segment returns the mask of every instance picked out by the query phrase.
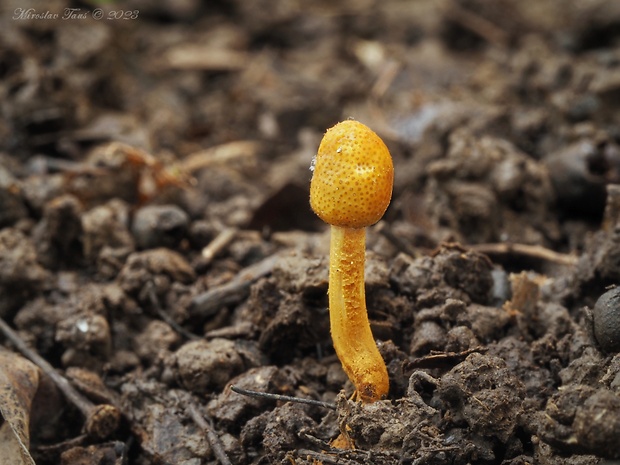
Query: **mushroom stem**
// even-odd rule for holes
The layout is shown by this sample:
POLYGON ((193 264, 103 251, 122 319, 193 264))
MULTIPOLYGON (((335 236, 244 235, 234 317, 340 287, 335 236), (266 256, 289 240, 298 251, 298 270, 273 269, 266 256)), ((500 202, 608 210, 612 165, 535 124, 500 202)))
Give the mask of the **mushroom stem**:
POLYGON ((364 277, 366 228, 345 228, 331 225, 329 288, 330 326, 334 347, 346 373, 355 386, 357 394, 364 402, 373 402, 387 395, 389 388, 389 379, 385 364, 378 350, 370 328, 366 307, 364 277))

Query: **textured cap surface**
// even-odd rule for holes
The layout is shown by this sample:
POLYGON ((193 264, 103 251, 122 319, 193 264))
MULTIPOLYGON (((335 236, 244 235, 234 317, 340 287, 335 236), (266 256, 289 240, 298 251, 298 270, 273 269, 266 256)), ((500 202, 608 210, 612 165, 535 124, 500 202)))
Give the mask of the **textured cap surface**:
POLYGON ((392 193, 394 173, 392 159, 386 146, 379 136, 366 126, 356 121, 348 120, 337 124, 326 132, 321 142, 313 166, 313 175, 310 187, 310 203, 313 210, 322 220, 331 225, 349 228, 360 228, 372 225, 382 217, 390 202, 392 193))

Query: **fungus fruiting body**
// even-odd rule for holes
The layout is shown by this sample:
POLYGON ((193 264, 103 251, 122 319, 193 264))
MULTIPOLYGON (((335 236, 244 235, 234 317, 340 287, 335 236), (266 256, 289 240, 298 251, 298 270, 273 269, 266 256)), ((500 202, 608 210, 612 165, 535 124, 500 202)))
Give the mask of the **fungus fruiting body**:
POLYGON ((366 309, 364 279, 366 227, 376 223, 385 213, 391 198, 394 173, 392 159, 383 141, 369 128, 353 119, 338 124, 327 131, 321 142, 313 166, 313 174, 310 187, 310 203, 313 210, 322 220, 331 225, 329 292, 330 326, 334 347, 346 373, 354 385, 361 401, 372 402, 387 396, 389 388, 387 369, 374 340, 370 327, 366 309))

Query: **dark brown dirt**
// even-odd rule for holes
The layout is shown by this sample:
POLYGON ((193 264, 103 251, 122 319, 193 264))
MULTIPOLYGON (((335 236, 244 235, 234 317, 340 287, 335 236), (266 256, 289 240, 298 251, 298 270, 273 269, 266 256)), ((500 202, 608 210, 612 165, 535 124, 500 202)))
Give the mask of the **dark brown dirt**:
POLYGON ((31 452, 38 464, 212 464, 225 455, 235 464, 611 464, 620 459, 620 306, 614 290, 594 307, 600 296, 620 281, 620 74, 620 3, 616 1, 460 0, 300 2, 296 0, 162 1, 10 1, 0 6, 0 314, 26 342, 95 403, 115 404, 122 413, 121 427, 105 440, 81 435, 84 418, 51 389, 33 409, 31 452), (391 378, 390 398, 368 406, 346 400, 352 392, 330 342, 327 301, 328 229, 309 211, 309 165, 325 129, 350 115, 375 129, 388 144, 397 167, 393 200, 383 221, 368 230, 366 297, 372 326, 391 378), (230 386, 334 403, 337 409, 238 395, 230 386), (356 449, 333 450, 329 442, 346 430, 356 449), (85 18, 62 19, 68 7, 78 8, 85 18), (210 435, 192 419, 192 409, 204 417, 210 435), (56 20, 31 15, 58 12, 56 20), (93 18, 100 6, 104 19, 93 18))

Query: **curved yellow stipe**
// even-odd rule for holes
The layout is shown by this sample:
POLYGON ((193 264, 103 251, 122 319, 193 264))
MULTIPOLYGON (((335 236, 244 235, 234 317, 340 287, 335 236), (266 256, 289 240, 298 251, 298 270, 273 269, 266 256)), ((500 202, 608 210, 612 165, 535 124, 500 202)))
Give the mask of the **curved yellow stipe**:
POLYGON ((329 284, 329 301, 331 333, 335 350, 347 375, 354 385, 360 398, 366 402, 373 402, 386 396, 389 390, 389 381, 386 366, 378 350, 370 328, 365 301, 364 274, 365 254, 365 229, 351 229, 332 226, 331 231, 329 284))

